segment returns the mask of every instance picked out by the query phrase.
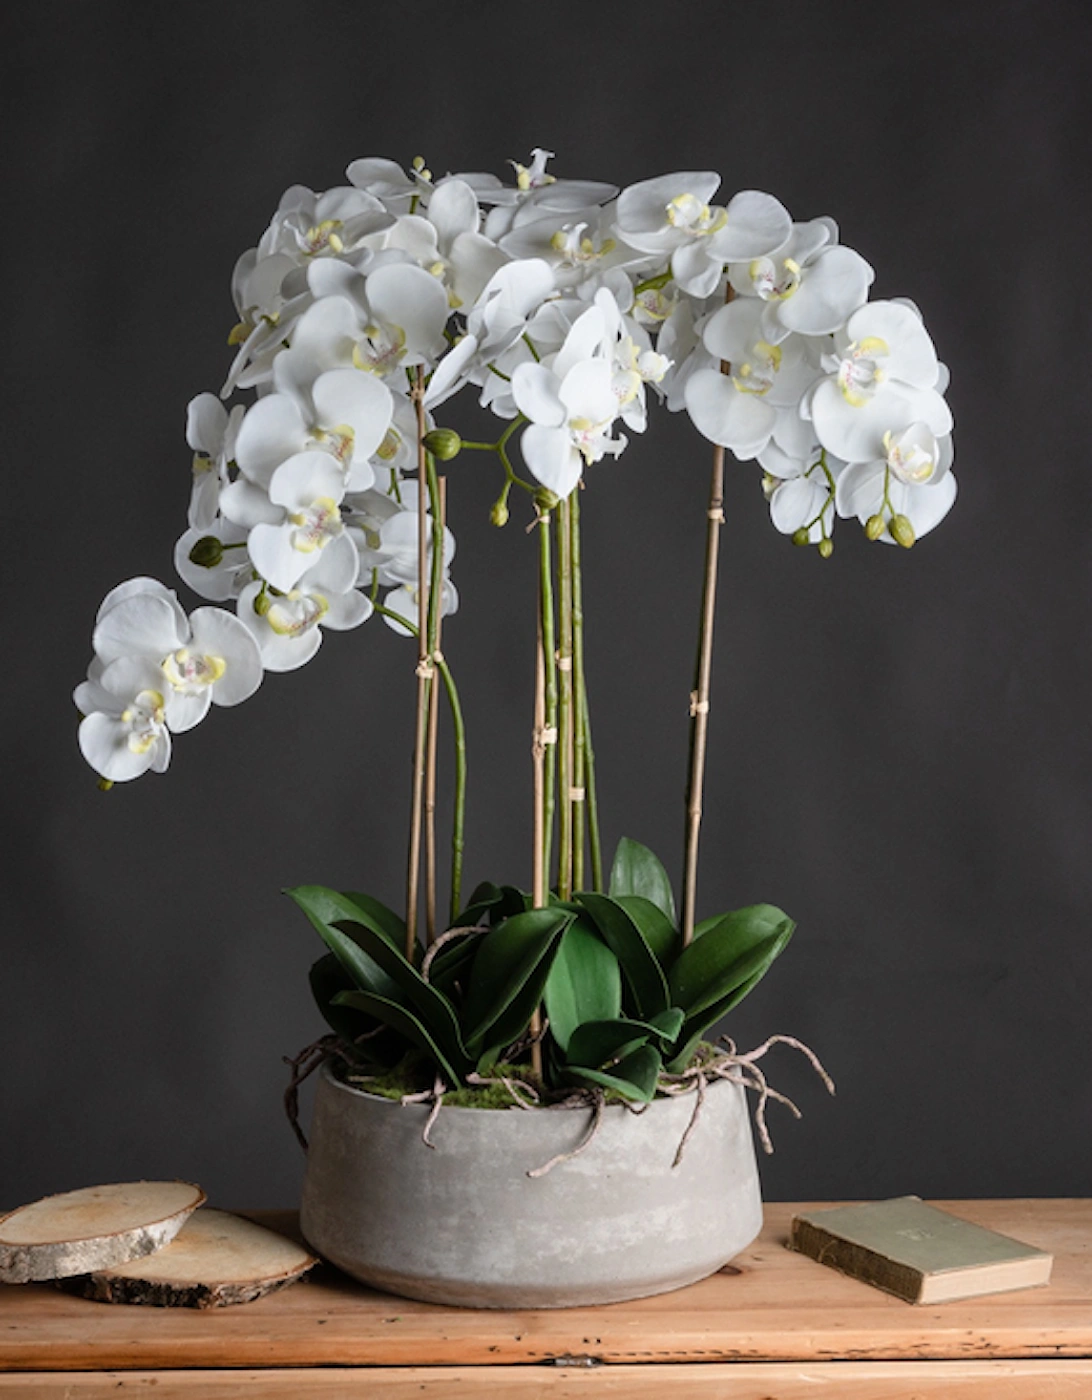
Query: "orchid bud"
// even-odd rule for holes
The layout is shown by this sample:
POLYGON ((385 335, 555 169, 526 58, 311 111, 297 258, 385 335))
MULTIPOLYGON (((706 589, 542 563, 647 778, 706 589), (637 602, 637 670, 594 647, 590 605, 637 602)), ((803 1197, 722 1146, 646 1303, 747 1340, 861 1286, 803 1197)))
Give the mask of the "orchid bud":
POLYGON ((265 588, 254 597, 252 605, 255 614, 264 617, 269 611, 272 606, 272 601, 265 588))
POLYGON ((801 526, 794 531, 791 537, 793 545, 798 546, 806 546, 809 542, 809 529, 805 526, 801 526))
POLYGON ((490 513, 490 521, 493 526, 498 527, 504 527, 508 522, 510 514, 506 500, 502 497, 494 503, 490 513))
POLYGON ((561 499, 557 494, 545 487, 540 486, 534 493, 534 502, 539 512, 545 514, 555 509, 560 503, 561 499))
POLYGON ((916 536, 910 520, 903 514, 896 514, 890 522, 890 532, 897 543, 904 548, 910 549, 915 542, 916 536))
POLYGON ((818 543, 818 551, 821 558, 825 559, 829 559, 832 555, 834 551, 834 541, 829 537, 825 537, 818 543))
POLYGON ((866 536, 869 540, 874 542, 880 539, 886 528, 886 524, 882 515, 878 513, 870 516, 866 522, 864 528, 866 536))
POLYGON ((97 785, 100 791, 106 792, 111 790, 114 785, 114 781, 103 777, 99 777, 97 785))
POLYGON ((223 561, 223 544, 216 536, 206 535, 198 540, 191 549, 188 556, 190 561, 196 565, 206 568, 215 568, 223 561))
POLYGON ((462 447, 462 439, 457 432, 449 428, 440 428, 429 431, 423 439, 425 449, 440 461, 449 461, 458 455, 462 447))

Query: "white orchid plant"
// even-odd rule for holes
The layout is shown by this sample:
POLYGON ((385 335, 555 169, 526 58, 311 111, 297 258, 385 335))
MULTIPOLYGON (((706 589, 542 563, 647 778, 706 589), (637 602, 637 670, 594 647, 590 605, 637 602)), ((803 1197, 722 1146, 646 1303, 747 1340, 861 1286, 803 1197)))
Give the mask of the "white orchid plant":
POLYGON ((867 538, 908 548, 945 518, 955 497, 946 373, 912 301, 868 299, 874 272, 826 216, 797 223, 773 195, 746 190, 717 205, 717 173, 675 172, 623 188, 547 174, 548 152, 537 149, 510 184, 480 172, 433 177, 419 158, 408 172, 385 158, 353 161, 345 185, 320 194, 298 185, 286 191, 264 235, 234 268, 234 357, 219 395, 203 392, 190 403, 186 437, 194 456, 188 527, 174 548, 177 573, 208 604, 187 614, 169 587, 136 577, 110 592, 97 615, 89 677, 76 689, 80 748, 105 787, 168 767, 173 735, 196 727, 213 705, 237 705, 255 692, 265 672, 293 671, 315 657, 325 629, 352 630, 376 616, 416 643, 417 720, 405 916, 366 896, 310 886, 292 891, 329 947, 311 981, 344 1057, 379 1070, 415 1058, 444 1092, 473 1084, 527 1050, 536 1092, 573 1085, 641 1100, 711 1060, 701 1035, 754 985, 791 936, 792 920, 767 904, 697 921, 695 895, 725 450, 757 466, 775 529, 829 558, 836 518, 858 519, 867 538), (580 493, 616 476, 629 434, 645 432, 650 400, 685 413, 714 448, 697 669, 690 701, 692 735, 681 917, 662 864, 642 846, 623 840, 605 892, 584 659, 580 493), (502 473, 491 522, 507 523, 513 487, 526 503, 537 577, 532 891, 485 884, 462 903, 466 739, 454 676, 440 646, 442 622, 458 608, 443 463, 488 460, 502 473), (455 779, 449 919, 438 918, 434 813, 440 695, 452 714, 455 779), (467 441, 441 420, 458 393, 472 395, 502 423, 495 440, 467 441))

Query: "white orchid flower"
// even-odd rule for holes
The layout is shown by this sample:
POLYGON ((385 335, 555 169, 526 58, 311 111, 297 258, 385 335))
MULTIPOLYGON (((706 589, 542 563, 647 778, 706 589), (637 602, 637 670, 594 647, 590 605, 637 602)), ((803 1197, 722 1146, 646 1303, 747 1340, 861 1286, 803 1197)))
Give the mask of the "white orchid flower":
MULTIPOLYGON (((563 291, 576 288, 593 279, 600 284, 607 273, 648 263, 647 257, 626 245, 618 236, 614 227, 614 209, 591 206, 568 213, 536 206, 526 206, 517 213, 512 229, 499 242, 504 253, 517 260, 540 259, 552 267, 556 286, 563 291)), ((626 304, 633 297, 630 289, 626 304)))
POLYGON ((338 462, 325 452, 304 452, 289 459, 274 472, 269 485, 269 502, 282 510, 278 522, 259 521, 250 530, 246 547, 257 572, 275 588, 288 593, 324 555, 329 588, 343 594, 357 581, 357 555, 351 541, 345 534, 339 506, 345 492, 345 477, 338 462))
POLYGON ((97 678, 83 682, 74 692, 75 707, 84 715, 77 734, 82 755, 92 768, 111 783, 132 780, 150 769, 163 773, 169 764, 172 743, 166 723, 166 683, 159 665, 145 657, 122 657, 103 668, 97 678))
POLYGON ((814 544, 831 535, 835 508, 835 489, 846 464, 828 454, 813 439, 809 448, 801 456, 790 456, 771 441, 758 455, 758 461, 764 472, 764 490, 769 502, 772 522, 780 533, 791 535, 802 529, 808 530, 808 542, 814 544))
POLYGON ((473 304, 495 272, 509 260, 509 255, 501 251, 494 241, 480 233, 481 215, 477 199, 471 187, 459 179, 446 179, 437 185, 430 198, 427 213, 402 216, 387 234, 386 248, 404 250, 424 270, 441 282, 446 291, 450 308, 455 309, 473 304))
POLYGON ((134 580, 127 591, 116 590, 107 598, 94 630, 93 646, 105 676, 115 662, 138 658, 159 666, 157 689, 164 695, 163 709, 167 726, 175 733, 192 728, 205 716, 211 703, 229 707, 240 703, 256 691, 263 673, 256 645, 238 619, 220 608, 198 608, 188 619, 174 595, 153 580, 134 580))
POLYGON ((837 244, 837 227, 831 219, 822 218, 803 223, 794 223, 789 240, 772 254, 729 265, 729 280, 738 294, 761 299, 766 304, 761 326, 767 339, 779 340, 791 331, 815 336, 841 329, 854 311, 864 304, 875 275, 869 264, 855 251, 837 244))
MULTIPOLYGON (((353 323, 346 321, 344 305, 329 314, 332 320, 318 332, 327 334, 333 345, 320 352, 379 377, 399 375, 406 369, 434 363, 447 346, 443 332, 451 309, 442 281, 409 261, 378 261, 365 276, 344 264, 315 264, 309 272, 309 284, 319 299, 345 301, 354 309, 353 323)), ((300 344, 298 333, 285 357, 293 367, 300 344)), ((300 379, 299 370, 292 368, 291 379, 300 379)), ((298 357, 306 362, 306 353, 302 346, 298 357)))
POLYGON ((604 289, 596 293, 595 304, 604 316, 604 346, 610 357, 613 388, 618 406, 617 412, 627 427, 634 431, 643 432, 647 426, 646 385, 650 383, 659 386, 673 363, 665 356, 652 349, 650 337, 638 324, 624 317, 616 299, 604 289))
POLYGON ((653 255, 670 255, 671 272, 681 288, 693 296, 705 297, 715 291, 726 263, 765 257, 777 250, 790 237, 792 224, 786 208, 772 196, 751 189, 736 194, 724 208, 708 204, 720 183, 719 175, 709 171, 676 173, 640 182, 623 190, 618 200, 616 227, 620 237, 634 249, 653 255))
POLYGON ((191 528, 207 531, 218 516, 220 490, 230 484, 229 464, 234 460, 235 441, 245 412, 243 405, 235 406, 229 414, 217 397, 210 393, 201 393, 188 404, 186 438, 194 454, 192 462, 193 481, 187 520, 191 528))
POLYGON ((839 480, 836 501, 839 515, 849 518, 856 516, 867 529, 870 521, 880 521, 884 528, 874 536, 886 542, 908 545, 935 528, 949 512, 956 498, 956 481, 951 469, 953 454, 950 436, 937 439, 926 423, 914 422, 899 430, 885 433, 883 457, 872 461, 851 463, 839 480), (911 533, 906 535, 904 526, 892 525, 900 515, 909 523, 911 533))
POLYGON ((607 326, 602 308, 596 304, 578 317, 561 348, 551 362, 519 364, 512 377, 512 393, 518 409, 530 420, 521 437, 521 452, 530 471, 542 485, 564 499, 578 484, 585 466, 608 455, 617 457, 627 444, 624 437, 613 438, 610 433, 620 407, 614 390, 612 366, 603 353, 607 326))
POLYGON ((711 441, 732 450, 741 459, 753 458, 767 446, 777 424, 777 409, 796 405, 820 371, 809 360, 805 343, 800 337, 790 336, 777 345, 765 340, 762 330, 762 302, 753 298, 735 300, 712 314, 702 333, 703 347, 712 358, 728 364, 728 373, 711 367, 692 373, 685 390, 686 406, 697 429, 711 441))
POLYGON ((271 392, 251 406, 241 424, 236 443, 236 460, 243 475, 221 493, 221 512, 230 519, 249 527, 262 517, 260 500, 248 486, 266 490, 276 469, 299 452, 325 451, 342 471, 347 488, 357 490, 367 489, 375 479, 370 459, 383 442, 391 420, 392 400, 388 389, 376 378, 351 369, 332 369, 318 375, 308 390, 294 384, 291 392, 271 392))
POLYGON ((555 282, 552 267, 542 259, 531 258, 514 261, 499 269, 490 280, 467 317, 467 332, 475 338, 482 360, 487 362, 494 359, 512 346, 527 330, 529 321, 545 300, 555 292, 555 282))
POLYGON ((262 665, 270 672, 287 672, 301 667, 315 655, 322 641, 321 629, 348 630, 360 625, 372 615, 373 608, 369 599, 354 588, 342 594, 328 588, 322 576, 324 560, 295 587, 282 595, 270 594, 261 582, 253 582, 242 591, 237 604, 238 617, 254 638, 260 650, 262 665))
POLYGON ((304 269, 287 252, 260 256, 257 249, 250 249, 237 261, 232 280, 232 292, 239 320, 229 334, 228 343, 238 348, 221 393, 225 399, 238 387, 250 387, 267 382, 275 356, 312 300, 304 269))
POLYGON ((875 461, 885 456, 885 433, 900 431, 912 422, 921 422, 938 438, 952 431, 952 415, 941 393, 945 378, 933 345, 915 309, 893 301, 879 301, 866 304, 851 316, 844 329, 835 335, 835 349, 827 364, 832 372, 817 386, 810 398, 809 411, 819 440, 829 451, 849 462, 875 461))
POLYGON ((301 263, 320 257, 340 257, 350 255, 362 247, 366 240, 384 232, 394 221, 378 198, 352 186, 340 186, 318 194, 303 186, 291 186, 284 194, 269 226, 258 246, 259 258, 283 252, 301 263))

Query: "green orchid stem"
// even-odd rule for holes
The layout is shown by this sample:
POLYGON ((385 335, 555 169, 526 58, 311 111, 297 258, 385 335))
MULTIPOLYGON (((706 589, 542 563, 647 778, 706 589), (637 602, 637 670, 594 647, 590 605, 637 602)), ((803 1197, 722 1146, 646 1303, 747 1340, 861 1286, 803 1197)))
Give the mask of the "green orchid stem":
MULTIPOLYGON (((465 722, 458 690, 452 671, 446 659, 440 658, 434 663, 444 684, 452 720, 455 760, 454 806, 451 851, 451 884, 450 917, 453 922, 461 907, 461 891, 463 860, 465 844, 465 804, 467 781, 467 752, 465 722)), ((375 613, 396 623, 416 638, 418 634, 417 628, 410 620, 372 599, 375 613)))
POLYGON ((600 893, 604 892, 604 878, 598 813, 597 786, 594 751, 592 741, 587 693, 583 691, 579 701, 582 709, 586 771, 585 780, 589 846, 593 891, 600 893))
MULTIPOLYGON (((425 816, 426 872, 426 939, 430 945, 437 936, 436 900, 437 881, 436 876, 437 861, 435 820, 436 800, 439 702, 434 675, 428 679, 428 719, 426 761, 425 816)), ((431 517, 431 563, 428 603, 428 654, 432 670, 440 651, 442 607, 445 500, 444 483, 438 478, 434 455, 426 452, 426 475, 431 517)))
MULTIPOLYGON (((417 616, 418 662, 416 669, 415 735, 411 795, 411 811, 406 883, 406 932, 405 955, 408 961, 415 962, 418 946, 418 913, 421 846, 423 820, 431 681, 430 676, 428 608, 428 538, 426 513, 418 501, 417 616)), ((423 401, 425 386, 424 371, 419 365, 410 377, 417 430, 417 461, 419 485, 427 480, 427 454, 424 443, 428 423, 423 401)))
POLYGON ((542 832, 542 866, 548 887, 551 863, 557 757, 558 693, 555 648, 554 606, 550 535, 550 518, 548 514, 541 518, 538 526, 540 553, 540 603, 542 642, 545 666, 545 693, 544 734, 535 740, 544 744, 544 776, 542 832))
POLYGON ((518 476, 513 469, 510 459, 504 446, 498 444, 497 450, 506 473, 506 478, 509 484, 517 485, 530 494, 534 495, 537 489, 533 484, 529 483, 518 476))
POLYGON ((558 733, 559 816, 558 833, 558 895, 563 900, 570 900, 573 889, 573 865, 574 711, 571 528, 571 507, 567 498, 559 503, 556 513, 558 542, 557 561, 559 627, 557 665, 560 674, 558 733))
POLYGON ((498 455, 504 468, 508 485, 517 485, 533 495, 537 488, 532 484, 519 477, 515 471, 507 451, 507 444, 515 432, 528 421, 524 414, 519 414, 505 430, 496 442, 484 442, 462 439, 461 444, 462 449, 492 452, 498 455))

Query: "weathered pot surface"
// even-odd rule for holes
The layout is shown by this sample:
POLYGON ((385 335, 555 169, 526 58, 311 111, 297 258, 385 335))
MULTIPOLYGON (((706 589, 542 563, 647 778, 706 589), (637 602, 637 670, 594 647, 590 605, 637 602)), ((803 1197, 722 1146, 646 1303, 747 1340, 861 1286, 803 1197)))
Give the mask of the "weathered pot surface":
POLYGON ((431 1130, 432 1150, 421 1140, 429 1108, 402 1104, 350 1088, 324 1065, 317 1091, 301 1212, 302 1231, 312 1247, 348 1274, 380 1290, 445 1305, 493 1308, 545 1308, 609 1303, 670 1291, 706 1277, 727 1263, 756 1237, 763 1223, 760 1191, 745 1091, 721 1080, 708 1087, 701 1115, 678 1166, 671 1165, 694 1108, 694 1095, 656 1100, 639 1116, 616 1104, 604 1110, 599 1131, 585 1151, 534 1179, 526 1174, 581 1143, 590 1125, 591 1109, 523 1110, 442 1109, 431 1130))

